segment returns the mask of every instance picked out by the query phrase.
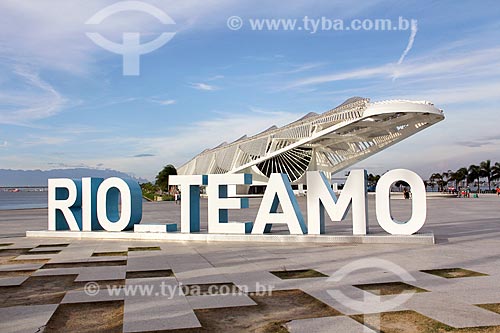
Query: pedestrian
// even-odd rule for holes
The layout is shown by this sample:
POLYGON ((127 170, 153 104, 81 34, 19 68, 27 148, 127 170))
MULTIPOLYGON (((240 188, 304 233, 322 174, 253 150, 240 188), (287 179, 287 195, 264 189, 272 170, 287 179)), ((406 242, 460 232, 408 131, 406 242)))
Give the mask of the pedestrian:
POLYGON ((178 203, 179 197, 179 193, 176 191, 174 195, 175 204, 177 205, 178 203))
POLYGON ((497 185, 496 190, 497 196, 500 196, 500 187, 498 186, 497 185))

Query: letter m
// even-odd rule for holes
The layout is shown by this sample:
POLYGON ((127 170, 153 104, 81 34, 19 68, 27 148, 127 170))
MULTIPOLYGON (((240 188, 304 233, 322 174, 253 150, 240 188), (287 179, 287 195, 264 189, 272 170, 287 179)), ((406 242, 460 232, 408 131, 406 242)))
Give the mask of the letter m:
POLYGON ((352 170, 349 175, 342 191, 341 195, 337 198, 324 174, 318 171, 307 172, 307 206, 308 226, 309 234, 325 234, 325 209, 332 221, 339 222, 343 220, 352 204, 353 235, 365 235, 368 231, 367 196, 367 178, 365 170, 352 170))

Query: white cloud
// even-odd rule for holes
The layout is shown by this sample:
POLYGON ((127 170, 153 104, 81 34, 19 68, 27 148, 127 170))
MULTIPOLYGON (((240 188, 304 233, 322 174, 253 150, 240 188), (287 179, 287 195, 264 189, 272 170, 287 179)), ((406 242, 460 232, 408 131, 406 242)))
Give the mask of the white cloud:
POLYGON ((165 99, 167 100, 163 100, 157 101, 157 102, 162 105, 171 105, 176 104, 176 100, 172 99, 165 99))
POLYGON ((206 79, 208 81, 213 81, 222 79, 226 76, 222 75, 215 75, 206 79))
POLYGON ((219 88, 213 85, 211 85, 204 83, 191 83, 191 87, 198 90, 209 91, 214 91, 219 89, 219 88))
MULTIPOLYGON (((418 31, 418 24, 416 20, 412 20, 411 25, 411 32, 409 38, 408 43, 405 49, 401 55, 397 63, 397 65, 401 65, 403 62, 405 58, 412 48, 414 43, 415 38, 418 31)), ((395 74, 393 78, 394 81, 397 77, 395 74)))
POLYGON ((103 163, 105 167, 125 171, 133 171, 137 174, 152 179, 165 163, 171 163, 178 167, 206 148, 212 148, 225 141, 229 142, 238 138, 244 134, 251 135, 258 133, 273 125, 282 126, 299 118, 304 114, 299 114, 281 111, 276 111, 253 108, 248 112, 243 114, 217 113, 216 117, 177 128, 171 135, 158 137, 118 137, 90 140, 85 144, 90 145, 98 145, 102 151, 112 151, 107 146, 114 147, 117 140, 127 148, 123 155, 107 156, 99 156, 95 154, 85 160, 91 164, 103 163), (147 150, 152 156, 148 157, 148 164, 139 158, 132 158, 128 156, 142 153, 147 150))
MULTIPOLYGON (((162 33, 165 28, 155 19, 140 13, 120 13, 107 18, 97 28, 83 24, 99 10, 116 2, 112 0, 95 0, 91 1, 69 0, 32 1, 2 0, 0 4, 0 11, 2 15, 0 22, 0 55, 18 63, 29 64, 41 68, 57 69, 73 73, 85 75, 94 69, 97 61, 105 57, 117 57, 100 48, 87 38, 85 33, 95 31, 112 40, 118 41, 124 31, 137 31, 150 34, 162 33)), ((372 1, 368 4, 362 2, 352 3, 324 0, 311 3, 300 0, 290 0, 285 7, 270 8, 266 1, 244 0, 236 2, 232 0, 143 0, 168 14, 176 22, 173 31, 192 31, 212 29, 226 29, 226 18, 232 15, 246 15, 257 16, 278 14, 293 16, 305 13, 322 13, 326 10, 341 14, 345 17, 368 11, 384 0, 372 1)))
POLYGON ((433 88, 429 89, 423 88, 416 91, 403 90, 396 94, 387 93, 386 98, 423 100, 428 100, 433 102, 438 105, 467 103, 472 102, 488 102, 500 99, 498 92, 499 90, 500 79, 494 82, 482 82, 478 83, 474 82, 470 83, 465 82, 465 85, 453 87, 449 87, 445 86, 439 89, 433 88))
POLYGON ((358 80, 356 88, 340 91, 328 92, 329 95, 350 94, 358 95, 362 93, 369 94, 372 98, 374 93, 384 98, 425 99, 438 103, 457 103, 495 100, 499 100, 498 89, 500 82, 500 48, 496 47, 470 50, 465 43, 465 49, 448 48, 443 51, 433 50, 425 54, 399 65, 390 63, 367 68, 356 68, 351 70, 323 75, 311 75, 292 81, 286 85, 284 89, 295 89, 309 87, 314 87, 346 81, 358 80), (399 79, 391 84, 383 83, 395 76, 399 79))
POLYGON ((38 146, 47 146, 56 145, 54 146, 61 145, 67 143, 71 141, 71 138, 67 137, 55 136, 31 136, 24 140, 23 140, 21 145, 25 147, 38 146))
POLYGON ((413 21, 411 25, 411 31, 408 42, 407 46, 400 57, 397 63, 398 65, 402 64, 405 58, 411 49, 412 49, 416 35, 418 31, 418 28, 417 21, 413 21))
POLYGON ((0 124, 29 125, 31 121, 46 118, 54 115, 61 111, 63 107, 67 104, 67 100, 50 84, 42 79, 38 73, 29 68, 25 67, 16 66, 12 72, 12 80, 8 83, 14 83, 14 85, 23 89, 16 88, 4 89, 4 93, 0 94, 0 106, 2 106, 2 112, 0 115, 0 124))

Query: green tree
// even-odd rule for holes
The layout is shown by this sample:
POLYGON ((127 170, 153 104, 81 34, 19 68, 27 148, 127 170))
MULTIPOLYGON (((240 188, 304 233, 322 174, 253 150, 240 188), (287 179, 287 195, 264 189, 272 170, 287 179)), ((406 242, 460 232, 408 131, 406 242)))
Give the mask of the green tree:
POLYGON ((141 184, 140 185, 140 186, 142 190, 142 196, 151 201, 155 199, 154 198, 157 192, 161 192, 159 186, 153 184, 149 182, 141 184))
POLYGON ((169 176, 172 175, 177 175, 177 171, 175 167, 173 165, 169 164, 168 164, 160 171, 156 177, 156 181, 155 184, 160 187, 161 191, 168 191, 169 187, 169 176))
POLYGON ((439 173, 433 173, 429 178, 430 184, 433 190, 434 186, 433 184, 437 184, 438 186, 438 190, 439 192, 442 191, 442 186, 443 176, 439 173))
POLYGON ((400 180, 396 182, 395 182, 394 186, 399 187, 410 187, 410 186, 406 181, 400 180))
POLYGON ((480 163, 480 172, 482 177, 486 177, 487 179, 488 184, 488 188, 491 192, 491 182, 493 174, 493 169, 491 165, 491 161, 489 159, 480 163))
POLYGON ((376 186, 377 183, 381 176, 379 175, 374 175, 370 173, 367 177, 368 185, 371 186, 376 186))
POLYGON ((458 191, 458 189, 460 182, 461 182, 467 178, 468 172, 467 168, 463 167, 461 169, 460 167, 457 171, 453 172, 450 173, 450 180, 455 181, 455 187, 458 191))
POLYGON ((480 166, 476 165, 470 165, 468 169, 468 173, 467 178, 468 183, 474 183, 475 180, 477 180, 477 193, 479 193, 480 185, 481 170, 480 166))
POLYGON ((494 180, 496 180, 500 179, 500 163, 498 162, 496 162, 492 168, 492 175, 491 179, 494 180))

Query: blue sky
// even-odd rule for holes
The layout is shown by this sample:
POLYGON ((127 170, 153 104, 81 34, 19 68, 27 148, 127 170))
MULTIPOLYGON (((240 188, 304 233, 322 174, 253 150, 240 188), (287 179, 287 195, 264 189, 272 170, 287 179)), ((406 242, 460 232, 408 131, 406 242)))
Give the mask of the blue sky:
POLYGON ((124 12, 113 15, 95 27, 84 23, 97 12, 116 1, 34 0, 3 0, 0 4, 0 168, 25 169, 46 169, 81 166, 96 168, 112 168, 150 179, 167 163, 179 166, 204 149, 236 139, 244 134, 252 135, 274 124, 283 125, 309 112, 325 112, 353 96, 370 97, 373 101, 397 98, 431 101, 445 112, 446 120, 356 165, 377 173, 400 167, 416 170, 425 178, 433 171, 445 171, 489 159, 500 162, 500 44, 500 4, 495 1, 265 1, 186 0, 182 1, 143 1, 159 8, 170 16, 177 24, 164 26, 155 18, 140 12, 124 12), (415 19, 419 22, 413 39, 409 31, 252 31, 248 19, 272 18, 301 20, 305 16, 315 19, 342 19, 349 23, 353 19, 415 19), (94 31, 118 43, 123 32, 141 32, 143 42, 155 39, 165 29, 176 33, 171 41, 151 53, 141 56, 140 76, 122 76, 122 56, 107 51, 94 44, 84 33, 94 31), (227 19, 234 15, 243 18, 243 27, 235 32, 227 27, 227 19))

